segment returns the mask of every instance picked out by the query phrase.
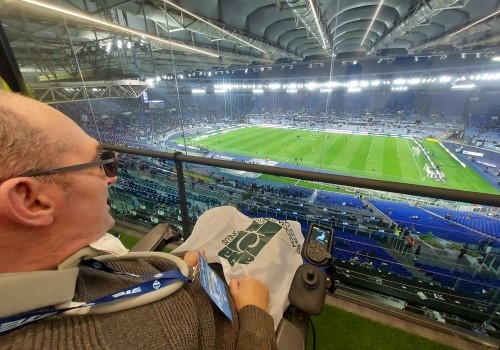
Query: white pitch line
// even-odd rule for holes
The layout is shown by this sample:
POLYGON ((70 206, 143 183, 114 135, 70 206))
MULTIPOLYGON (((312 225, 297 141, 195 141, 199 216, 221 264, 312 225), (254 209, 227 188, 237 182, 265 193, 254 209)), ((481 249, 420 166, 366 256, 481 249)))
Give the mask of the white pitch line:
POLYGON ((367 161, 370 161, 370 156, 374 140, 373 138, 372 141, 373 142, 371 142, 367 158, 367 161))
MULTIPOLYGON (((412 151, 411 153, 413 158, 416 166, 419 173, 420 179, 421 179, 425 178, 423 177, 418 165, 418 164, 412 151)), ((410 147, 408 139, 406 139, 408 147, 409 147, 409 148, 411 152, 411 145, 410 147)), ((420 180, 423 182, 424 182, 424 180, 420 180)))

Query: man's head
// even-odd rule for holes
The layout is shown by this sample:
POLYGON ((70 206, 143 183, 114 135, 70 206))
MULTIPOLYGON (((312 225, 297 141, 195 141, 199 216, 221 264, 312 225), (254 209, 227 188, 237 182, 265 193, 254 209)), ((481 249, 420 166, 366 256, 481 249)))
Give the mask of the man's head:
POLYGON ((114 223, 107 205, 107 187, 116 181, 116 177, 108 177, 99 166, 56 174, 26 177, 22 175, 30 172, 69 166, 96 161, 100 150, 99 143, 84 132, 70 119, 55 109, 36 101, 15 94, 0 92, 0 268, 0 272, 28 271, 53 268, 73 253, 101 237, 114 223))

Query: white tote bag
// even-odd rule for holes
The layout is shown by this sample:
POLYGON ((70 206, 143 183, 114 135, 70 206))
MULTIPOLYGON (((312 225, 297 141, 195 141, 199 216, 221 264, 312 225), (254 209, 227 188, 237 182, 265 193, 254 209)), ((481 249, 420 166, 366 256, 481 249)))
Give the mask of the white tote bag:
POLYGON ((173 253, 205 248, 208 263, 221 263, 227 282, 246 275, 259 278, 269 288, 270 296, 270 313, 273 318, 276 329, 288 304, 288 293, 295 271, 303 262, 300 252, 304 240, 299 222, 293 221, 283 221, 270 218, 249 218, 230 206, 224 206, 209 210, 203 213, 197 221, 190 237, 181 245, 173 253))

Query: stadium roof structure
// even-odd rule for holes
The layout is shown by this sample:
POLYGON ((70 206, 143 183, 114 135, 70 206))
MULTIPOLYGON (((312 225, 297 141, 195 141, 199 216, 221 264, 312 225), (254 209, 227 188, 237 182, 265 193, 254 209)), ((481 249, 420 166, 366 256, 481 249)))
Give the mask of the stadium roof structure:
POLYGON ((206 72, 214 69, 224 69, 304 62, 315 64, 331 58, 356 60, 361 59, 390 60, 395 57, 416 55, 443 57, 451 55, 495 56, 500 50, 498 44, 500 40, 500 0, 179 0, 1 0, 0 22, 25 78, 29 81, 79 79, 81 72, 85 77, 104 80, 175 74, 181 72, 206 72))

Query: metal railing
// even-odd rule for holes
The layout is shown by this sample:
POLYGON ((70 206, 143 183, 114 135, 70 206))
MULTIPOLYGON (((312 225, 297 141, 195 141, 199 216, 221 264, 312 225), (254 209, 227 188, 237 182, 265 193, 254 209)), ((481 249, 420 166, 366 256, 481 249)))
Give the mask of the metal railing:
POLYGON ((258 173, 331 184, 349 186, 417 196, 429 197, 446 200, 500 207, 500 195, 474 192, 401 183, 357 177, 302 170, 232 161, 186 155, 181 152, 163 152, 123 146, 104 144, 104 148, 119 152, 174 161, 176 168, 180 210, 184 235, 190 235, 188 208, 186 197, 185 182, 183 171, 183 164, 188 163, 258 173))

